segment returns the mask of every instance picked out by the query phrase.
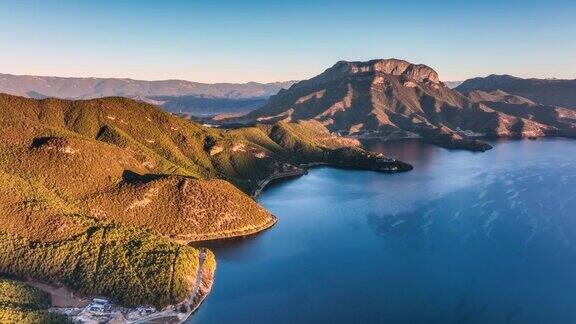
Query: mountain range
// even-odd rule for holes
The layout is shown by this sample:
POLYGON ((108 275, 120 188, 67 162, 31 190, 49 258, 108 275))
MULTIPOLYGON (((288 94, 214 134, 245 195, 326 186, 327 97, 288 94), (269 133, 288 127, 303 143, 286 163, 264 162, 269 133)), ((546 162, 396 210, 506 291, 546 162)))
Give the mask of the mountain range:
POLYGON ((466 95, 471 91, 478 90, 489 92, 499 90, 518 96, 526 98, 534 102, 545 105, 562 107, 576 110, 576 80, 546 79, 535 79, 537 78, 524 79, 508 75, 489 75, 491 76, 475 78, 467 80, 454 89, 466 95))
POLYGON ((193 116, 202 121, 215 115, 246 116, 224 119, 224 124, 233 121, 260 123, 281 120, 293 121, 310 120, 319 121, 332 132, 361 137, 380 137, 389 138, 418 136, 447 147, 485 150, 490 146, 474 138, 479 136, 518 137, 534 137, 550 135, 573 136, 574 123, 572 110, 576 108, 576 80, 536 79, 523 79, 505 75, 497 75, 460 81, 441 82, 436 71, 427 66, 394 59, 363 62, 339 62, 318 76, 308 80, 270 83, 266 84, 251 82, 243 84, 222 83, 208 84, 178 80, 148 81, 125 79, 40 77, 0 74, 0 92, 35 98, 52 97, 74 99, 85 99, 112 96, 121 96, 161 106, 168 111, 193 116))
POLYGON ((163 106, 169 111, 187 113, 197 115, 209 115, 225 113, 243 113, 264 105, 270 96, 277 93, 280 89, 287 88, 296 81, 265 83, 250 82, 238 84, 232 83, 217 83, 211 84, 179 80, 146 81, 123 78, 88 78, 39 76, 0 74, 0 93, 4 93, 38 99, 49 98, 72 99, 90 99, 113 96, 121 96, 163 106))
POLYGON ((464 82, 462 81, 443 81, 444 84, 448 87, 452 89, 456 88, 458 86, 464 82))
MULTIPOLYGON (((445 147, 483 151, 492 148, 479 137, 524 137, 557 136, 576 137, 576 111, 570 103, 572 80, 520 80, 506 76, 467 80, 454 89, 439 79, 438 73, 428 66, 395 59, 382 59, 363 62, 340 61, 314 78, 297 82, 266 84, 202 84, 184 81, 138 81, 126 79, 58 78, 0 75, 0 90, 18 95, 0 94, 0 273, 17 278, 30 278, 44 282, 62 284, 80 294, 106 296, 122 306, 152 305, 158 308, 181 304, 188 299, 201 300, 196 283, 211 286, 216 266, 215 256, 209 250, 192 247, 189 243, 251 235, 275 225, 276 217, 252 199, 272 180, 305 174, 307 167, 320 164, 386 172, 409 171, 411 165, 363 149, 358 138, 386 138, 418 137, 445 147), (230 128, 206 127, 160 108, 179 112, 192 102, 212 112, 223 108, 212 106, 217 98, 232 112, 237 112, 239 103, 243 102, 247 115, 218 119, 219 123, 236 125, 230 128), (530 90, 536 81, 538 90, 530 90), (73 100, 44 97, 67 97, 73 100)), ((0 308, 0 312, 51 319, 46 302, 25 310, 10 302, 10 307, 0 308)), ((0 286, 42 300, 42 295, 13 281, 3 280, 0 286)), ((0 293, 0 301, 10 299, 12 294, 0 293)))
MULTIPOLYGON (((333 132, 361 137, 371 137, 390 138, 419 136, 427 140, 449 148, 463 148, 475 150, 488 150, 489 146, 475 137, 528 137, 551 136, 575 136, 576 117, 573 111, 528 100, 519 96, 509 95, 503 91, 493 92, 468 92, 468 96, 450 88, 440 80, 436 71, 426 65, 414 64, 399 59, 382 59, 365 62, 354 62, 340 61, 316 77, 299 82, 271 97, 266 105, 236 120, 246 122, 266 122, 316 120, 333 132)), ((470 82, 465 82, 456 89, 471 89, 470 82)))

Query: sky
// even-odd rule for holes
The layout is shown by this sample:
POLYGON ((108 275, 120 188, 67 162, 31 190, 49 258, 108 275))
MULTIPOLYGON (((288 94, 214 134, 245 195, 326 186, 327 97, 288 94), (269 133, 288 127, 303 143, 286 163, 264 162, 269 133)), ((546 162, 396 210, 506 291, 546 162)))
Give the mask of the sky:
POLYGON ((521 77, 556 78, 576 79, 576 1, 489 0, 481 1, 416 0, 300 1, 239 0, 233 1, 204 0, 172 1, 122 0, 112 1, 0 0, 0 73, 59 76, 104 77, 124 77, 147 80, 180 79, 202 82, 268 82, 311 78, 340 60, 359 61, 392 57, 429 65, 436 70, 444 81, 496 74, 509 74, 521 77))

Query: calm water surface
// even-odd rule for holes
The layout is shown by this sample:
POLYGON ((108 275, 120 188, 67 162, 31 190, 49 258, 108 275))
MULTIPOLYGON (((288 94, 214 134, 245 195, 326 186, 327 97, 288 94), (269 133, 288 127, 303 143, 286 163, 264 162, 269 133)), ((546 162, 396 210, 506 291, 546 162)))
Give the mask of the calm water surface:
POLYGON ((576 323, 576 142, 560 138, 534 141, 497 141, 493 150, 483 153, 451 151, 414 141, 399 144, 367 143, 371 149, 392 155, 415 165, 412 172, 391 175, 372 172, 342 170, 325 167, 314 169, 306 176, 270 187, 258 200, 280 219, 278 224, 270 230, 249 239, 212 246, 219 262, 213 291, 194 318, 193 323, 287 323, 310 322, 320 323, 375 322, 400 323, 576 323))

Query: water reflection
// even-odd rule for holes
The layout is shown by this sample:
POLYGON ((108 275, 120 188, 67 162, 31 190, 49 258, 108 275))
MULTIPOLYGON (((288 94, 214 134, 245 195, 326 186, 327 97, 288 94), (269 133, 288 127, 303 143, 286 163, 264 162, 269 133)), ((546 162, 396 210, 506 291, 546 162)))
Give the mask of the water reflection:
MULTIPOLYGON (((576 231, 571 230, 576 226, 576 220, 572 218, 571 212, 576 209, 576 194, 572 188, 572 184, 565 173, 566 169, 549 168, 545 165, 533 166, 478 175, 476 185, 446 194, 439 198, 416 205, 411 209, 392 214, 369 213, 366 218, 376 234, 394 243, 404 240, 400 237, 409 237, 405 243, 431 242, 437 245, 447 244, 453 247, 464 246, 469 249, 474 243, 479 249, 496 244, 499 249, 510 249, 510 253, 525 252, 529 249, 547 249, 554 253, 558 253, 568 247, 572 253, 576 231)), ((572 163, 563 163, 565 168, 576 169, 572 163)))
POLYGON ((394 141, 383 141, 375 139, 367 139, 362 141, 363 146, 367 149, 371 151, 383 153, 388 156, 394 158, 413 164, 417 163, 420 168, 425 168, 435 162, 435 157, 438 153, 438 148, 419 139, 401 139, 394 141))
POLYGON ((250 257, 254 255, 254 248, 258 243, 257 241, 262 239, 262 235, 266 232, 263 232, 258 234, 249 236, 224 240, 219 240, 193 243, 189 244, 194 247, 204 247, 218 252, 218 259, 225 261, 230 261, 239 260, 250 257))

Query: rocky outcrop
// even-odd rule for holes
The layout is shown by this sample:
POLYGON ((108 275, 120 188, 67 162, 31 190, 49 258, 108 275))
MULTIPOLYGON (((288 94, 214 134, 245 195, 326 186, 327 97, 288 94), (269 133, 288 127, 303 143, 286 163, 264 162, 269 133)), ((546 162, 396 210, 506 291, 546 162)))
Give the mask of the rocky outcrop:
POLYGON ((392 59, 379 59, 366 62, 356 62, 338 61, 335 65, 316 77, 296 84, 298 86, 310 86, 328 82, 355 75, 380 73, 385 74, 399 76, 403 76, 418 82, 429 82, 438 84, 440 82, 437 73, 431 68, 425 65, 417 64, 412 64, 404 60, 392 59))

